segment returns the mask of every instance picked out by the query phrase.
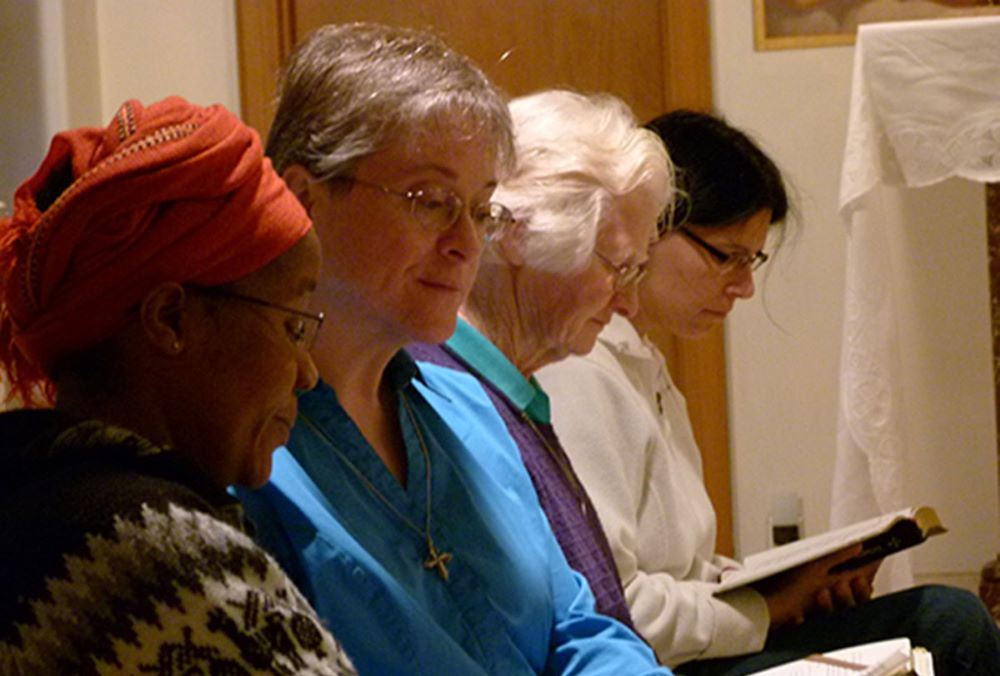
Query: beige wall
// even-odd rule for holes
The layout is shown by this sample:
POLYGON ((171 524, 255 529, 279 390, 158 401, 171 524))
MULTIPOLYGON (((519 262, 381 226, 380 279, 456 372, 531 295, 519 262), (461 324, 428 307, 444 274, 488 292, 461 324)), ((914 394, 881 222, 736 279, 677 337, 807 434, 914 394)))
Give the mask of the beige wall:
POLYGON ((221 103, 238 112, 239 96, 236 56, 234 7, 232 0, 3 0, 0 4, 0 34, 6 55, 0 64, 0 134, 0 201, 8 202, 16 185, 37 167, 54 132, 67 127, 106 124, 122 101, 133 97, 149 103, 175 93, 199 104, 221 103))
POLYGON ((96 0, 101 83, 100 90, 101 108, 107 118, 125 98, 138 98, 146 103, 175 93, 201 105, 220 103, 239 113, 239 89, 235 35, 235 13, 233 0, 96 0))
POLYGON ((0 164, 0 202, 10 203, 15 187, 34 170, 46 147, 51 131, 62 118, 61 112, 63 97, 57 95, 65 89, 58 83, 51 83, 49 64, 63 44, 58 35, 50 39, 51 25, 43 25, 43 14, 39 5, 33 3, 0 1, 0 41, 3 45, 3 57, 0 61, 0 164), (48 49, 41 49, 46 42, 52 45, 48 49))
MULTIPOLYGON (((836 210, 850 90, 852 47, 836 47, 760 52, 753 51, 751 2, 712 1, 713 68, 716 105, 729 121, 750 131, 778 162, 797 190, 802 223, 797 238, 759 281, 757 297, 736 307, 729 321, 727 341, 737 549, 744 554, 763 548, 770 495, 792 489, 803 497, 807 533, 823 531, 828 520, 836 431, 837 393, 843 311, 846 235, 836 210)), ((913 561, 916 574, 971 584, 982 564, 999 550, 996 446, 993 416, 983 187, 957 181, 933 188, 889 197, 906 226, 891 231, 894 283, 900 306, 908 452, 907 500, 937 506, 951 533, 916 550, 913 561)))

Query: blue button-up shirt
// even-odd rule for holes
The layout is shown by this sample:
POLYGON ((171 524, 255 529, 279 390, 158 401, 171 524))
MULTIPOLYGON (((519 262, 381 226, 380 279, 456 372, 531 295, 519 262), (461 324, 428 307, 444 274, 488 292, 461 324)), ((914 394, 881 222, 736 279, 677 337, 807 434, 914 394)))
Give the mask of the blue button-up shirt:
POLYGON ((406 487, 397 483, 338 402, 334 391, 323 383, 300 398, 300 419, 288 444, 276 453, 271 482, 259 491, 239 491, 261 540, 288 570, 363 674, 446 674, 505 673, 670 674, 656 665, 652 651, 625 626, 594 611, 593 597, 584 579, 568 566, 542 512, 517 451, 491 403, 473 378, 449 369, 421 364, 419 376, 411 359, 400 352, 386 373, 415 414, 416 428, 401 406, 399 420, 407 451, 409 476, 406 487), (438 550, 452 554, 447 581, 422 565, 426 558, 427 477, 421 438, 431 461, 430 534, 438 550))
POLYGON ((455 333, 445 345, 412 344, 406 349, 419 361, 426 361, 470 373, 479 380, 504 421, 519 450, 524 465, 536 490, 539 501, 559 544, 571 567, 584 575, 595 597, 597 609, 634 628, 613 554, 596 511, 550 423, 549 398, 534 378, 526 378, 502 351, 468 323, 460 319, 455 333))

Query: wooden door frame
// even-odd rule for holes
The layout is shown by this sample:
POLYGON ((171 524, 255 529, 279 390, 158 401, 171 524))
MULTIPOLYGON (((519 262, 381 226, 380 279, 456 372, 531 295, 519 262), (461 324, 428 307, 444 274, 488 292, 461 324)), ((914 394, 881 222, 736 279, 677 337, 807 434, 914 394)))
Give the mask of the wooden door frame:
MULTIPOLYGON (((704 461, 706 484, 718 517, 717 551, 730 556, 733 552, 732 515, 727 398, 725 371, 724 333, 721 327, 696 341, 677 340, 667 334, 651 336, 667 357, 674 378, 688 400, 689 412, 704 461)), ((265 136, 272 117, 278 64, 285 62, 295 42, 294 0, 236 0, 236 11, 241 107, 244 120, 265 136)), ((712 110, 712 88, 708 4, 697 0, 659 0, 664 80, 662 110, 683 107, 705 111, 712 110)))

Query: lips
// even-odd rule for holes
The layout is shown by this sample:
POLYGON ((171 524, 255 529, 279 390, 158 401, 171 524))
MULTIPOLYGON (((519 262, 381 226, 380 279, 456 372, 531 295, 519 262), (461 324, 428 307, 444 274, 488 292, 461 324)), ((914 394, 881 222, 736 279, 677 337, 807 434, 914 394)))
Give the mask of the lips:
POLYGON ((439 291, 456 292, 462 292, 464 289, 464 285, 457 284, 452 282, 437 282, 426 280, 420 280, 423 285, 439 291))
POLYGON ((436 294, 443 294, 451 298, 463 299, 470 292, 474 278, 467 279, 464 277, 460 279, 449 278, 445 279, 428 279, 424 278, 418 279, 418 283, 421 287, 430 292, 436 294))
POLYGON ((714 319, 721 321, 725 319, 729 315, 729 310, 722 311, 709 309, 705 309, 703 313, 714 319))

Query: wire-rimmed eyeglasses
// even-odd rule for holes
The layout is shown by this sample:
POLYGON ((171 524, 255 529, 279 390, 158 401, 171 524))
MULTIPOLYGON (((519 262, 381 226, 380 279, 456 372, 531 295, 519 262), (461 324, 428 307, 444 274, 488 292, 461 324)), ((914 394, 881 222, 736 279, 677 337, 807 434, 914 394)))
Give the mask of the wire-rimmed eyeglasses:
MULTIPOLYGON (((410 213, 416 221, 436 232, 444 232, 454 226, 466 208, 465 202, 455 193, 440 186, 433 186, 404 190, 397 190, 381 184, 352 177, 338 177, 333 180, 364 186, 379 190, 386 194, 406 199, 409 203, 410 213)), ((507 207, 497 202, 487 201, 471 207, 470 216, 477 229, 484 238, 490 239, 495 237, 514 222, 513 214, 507 207)))
POLYGON ((614 288, 617 293, 627 288, 631 285, 636 284, 644 278, 648 271, 648 267, 647 263, 634 264, 625 264, 617 265, 595 249, 593 252, 594 256, 606 266, 614 274, 614 288))
POLYGON ((285 323, 285 330, 291 342, 301 349, 307 350, 311 348, 324 321, 324 316, 322 312, 312 313, 289 307, 259 298, 230 290, 223 287, 209 286, 185 285, 187 289, 205 296, 239 301, 279 311, 291 315, 285 323))
POLYGON ((685 226, 674 228, 704 250, 720 264, 720 272, 726 273, 747 267, 753 272, 758 269, 769 260, 769 255, 763 251, 751 252, 745 251, 729 253, 720 250, 697 235, 685 226))

